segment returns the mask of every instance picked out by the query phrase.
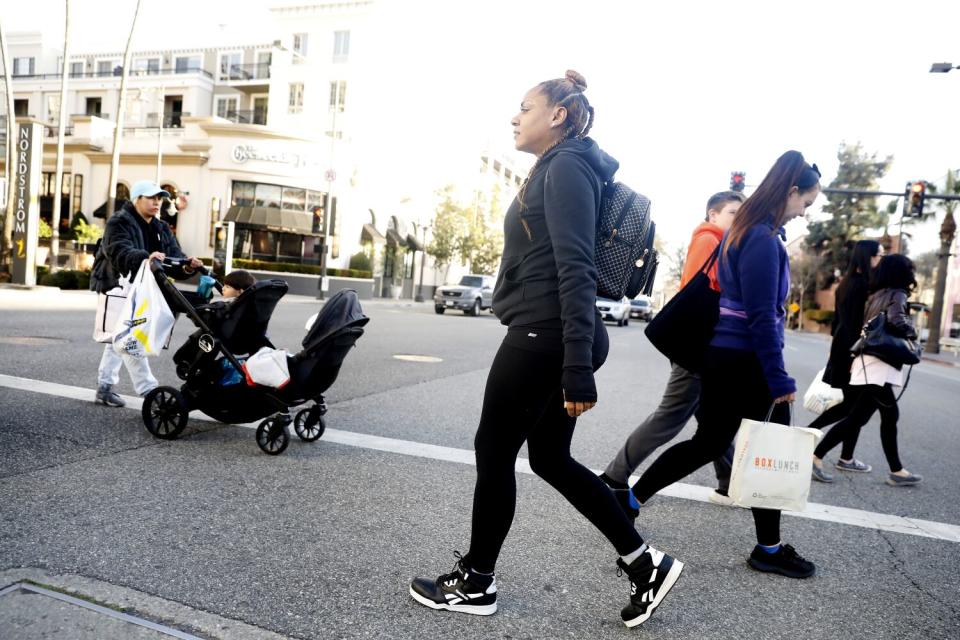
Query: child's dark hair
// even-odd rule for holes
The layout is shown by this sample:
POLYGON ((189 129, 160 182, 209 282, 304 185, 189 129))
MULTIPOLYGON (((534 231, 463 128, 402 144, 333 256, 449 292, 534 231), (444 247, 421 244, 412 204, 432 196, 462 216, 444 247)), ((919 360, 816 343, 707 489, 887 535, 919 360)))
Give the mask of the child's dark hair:
POLYGON ((255 284, 256 280, 252 274, 245 270, 240 269, 232 271, 224 277, 223 284, 228 285, 235 289, 242 291, 247 289, 255 284))
POLYGON ((706 207, 705 221, 709 221, 709 212, 712 210, 720 211, 726 204, 732 202, 743 203, 747 197, 741 192, 733 191, 725 191, 716 193, 709 198, 706 207))
POLYGON ((901 289, 910 292, 917 286, 914 264, 909 258, 901 254, 889 254, 881 258, 870 282, 870 290, 874 292, 886 288, 901 289))

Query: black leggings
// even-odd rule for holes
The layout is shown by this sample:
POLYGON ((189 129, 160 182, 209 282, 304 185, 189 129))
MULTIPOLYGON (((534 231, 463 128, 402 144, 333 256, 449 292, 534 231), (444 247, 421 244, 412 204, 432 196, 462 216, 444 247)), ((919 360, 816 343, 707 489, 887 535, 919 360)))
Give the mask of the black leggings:
MULTIPOLYGON (((486 573, 493 572, 500 550, 512 524, 516 501, 515 463, 521 446, 527 443, 531 469, 556 489, 610 541, 621 556, 632 553, 644 543, 604 481, 571 457, 570 450, 576 419, 568 416, 563 406, 563 394, 560 381, 563 363, 562 339, 559 331, 511 329, 496 355, 487 380, 481 418, 475 441, 477 480, 474 497, 469 562, 474 570, 486 573)), ((594 341, 594 367, 598 368, 605 358, 608 346, 606 331, 598 318, 594 341)))
MULTIPOLYGON (((773 401, 758 359, 753 352, 726 348, 710 347, 701 377, 702 388, 699 408, 696 413, 698 427, 692 439, 675 445, 663 453, 646 471, 632 489, 636 496, 642 503, 663 488, 682 479, 723 454, 733 440, 743 418, 763 421, 773 401)), ((753 508, 753 513, 758 543, 770 546, 780 542, 780 510, 753 508)), ((775 406, 770 422, 790 424, 789 405, 782 403, 775 406)))
POLYGON ((855 440, 861 429, 878 409, 881 417, 880 433, 883 450, 892 473, 903 469, 899 458, 897 440, 897 425, 899 413, 896 397, 890 384, 882 385, 862 385, 852 386, 853 394, 853 406, 848 416, 836 424, 824 437, 815 449, 814 455, 821 459, 842 440, 845 442, 842 458, 846 453, 846 442, 851 436, 855 440))
MULTIPOLYGON (((858 395, 856 388, 849 385, 842 386, 843 398, 842 402, 829 408, 808 425, 808 428, 821 429, 836 423, 845 418, 851 413, 858 395)), ((852 460, 859 435, 859 430, 852 430, 844 437, 841 455, 842 460, 852 460)))

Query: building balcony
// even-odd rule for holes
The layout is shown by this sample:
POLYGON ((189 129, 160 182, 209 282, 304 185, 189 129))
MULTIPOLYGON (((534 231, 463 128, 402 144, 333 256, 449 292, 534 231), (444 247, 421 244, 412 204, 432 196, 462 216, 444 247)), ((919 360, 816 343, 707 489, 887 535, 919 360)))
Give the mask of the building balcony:
MULTIPOLYGON (((129 74, 131 78, 140 77, 170 75, 183 75, 187 74, 198 75, 212 79, 213 75, 207 70, 197 67, 186 67, 180 68, 168 67, 162 68, 131 70, 129 74)), ((109 70, 84 72, 80 73, 72 72, 68 73, 68 77, 72 79, 91 79, 115 77, 119 78, 122 71, 118 68, 109 70)), ((16 74, 11 77, 15 81, 59 80, 63 74, 59 73, 47 73, 45 74, 28 74, 24 75, 16 74)), ((0 76, 1 80, 5 76, 0 76)))
POLYGON ((227 68, 221 68, 218 77, 219 81, 232 84, 236 83, 257 84, 266 84, 270 77, 270 63, 259 63, 257 64, 249 64, 231 65, 227 68))
POLYGON ((236 124, 248 124, 267 125, 267 114, 266 110, 254 109, 256 110, 245 110, 229 111, 222 117, 236 124))

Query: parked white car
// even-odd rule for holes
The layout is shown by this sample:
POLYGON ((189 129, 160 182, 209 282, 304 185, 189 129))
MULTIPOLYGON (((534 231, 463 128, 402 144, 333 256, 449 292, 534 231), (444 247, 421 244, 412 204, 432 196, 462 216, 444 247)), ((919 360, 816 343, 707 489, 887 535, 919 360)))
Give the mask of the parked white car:
POLYGON ((598 297, 596 301, 596 306, 600 313, 604 321, 613 321, 617 323, 617 326, 625 326, 629 324, 630 316, 630 306, 629 301, 625 298, 619 301, 598 297))

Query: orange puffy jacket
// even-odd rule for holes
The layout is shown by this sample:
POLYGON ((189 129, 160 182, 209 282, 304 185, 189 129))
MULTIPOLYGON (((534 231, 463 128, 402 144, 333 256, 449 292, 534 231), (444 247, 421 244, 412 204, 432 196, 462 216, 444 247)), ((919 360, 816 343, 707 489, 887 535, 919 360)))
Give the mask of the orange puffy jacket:
MULTIPOLYGON (((687 284, 704 265, 712 253, 720 243, 724 232, 720 227, 708 221, 704 221, 694 231, 687 252, 680 284, 681 288, 687 284)), ((712 290, 720 291, 717 274, 717 262, 714 263, 708 273, 712 290)))

